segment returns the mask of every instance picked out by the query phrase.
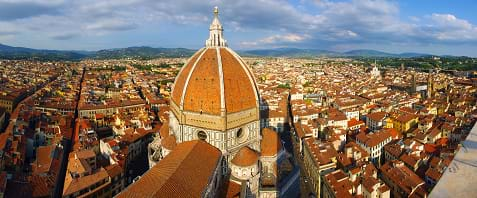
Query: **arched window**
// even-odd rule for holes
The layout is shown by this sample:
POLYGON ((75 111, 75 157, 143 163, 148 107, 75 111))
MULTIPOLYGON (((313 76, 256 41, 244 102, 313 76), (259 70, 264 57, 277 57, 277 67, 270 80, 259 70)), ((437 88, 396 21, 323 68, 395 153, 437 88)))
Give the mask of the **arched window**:
POLYGON ((203 131, 199 131, 197 134, 197 135, 200 140, 204 140, 204 142, 207 138, 207 134, 203 131))

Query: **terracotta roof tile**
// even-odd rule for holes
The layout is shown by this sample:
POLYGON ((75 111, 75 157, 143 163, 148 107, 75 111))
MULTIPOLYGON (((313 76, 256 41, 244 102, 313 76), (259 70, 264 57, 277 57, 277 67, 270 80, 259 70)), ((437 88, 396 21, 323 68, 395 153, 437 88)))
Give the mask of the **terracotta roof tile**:
POLYGON ((279 137, 277 133, 273 130, 269 128, 264 128, 262 131, 261 150, 261 156, 275 156, 280 150, 282 145, 279 137))
POLYGON ((238 198, 240 197, 241 189, 241 185, 232 181, 229 181, 227 185, 226 192, 225 198, 238 198))
POLYGON ((224 102, 226 112, 231 113, 238 112, 252 108, 257 107, 257 99, 255 89, 256 84, 253 75, 245 64, 240 58, 235 56, 234 52, 228 48, 204 48, 203 53, 196 53, 193 57, 177 77, 173 90, 173 94, 172 100, 176 105, 180 106, 182 96, 183 98, 183 106, 184 110, 194 112, 216 115, 220 115, 222 102, 224 102), (221 83, 223 79, 223 98, 225 101, 222 100, 221 83), (221 68, 219 68, 219 61, 221 64, 221 68), (218 57, 217 49, 220 54, 218 57), (222 69, 222 75, 219 74, 222 69), (189 81, 186 82, 189 76, 189 81), (195 67, 192 68, 195 63, 195 67))
POLYGON ((122 198, 137 197, 169 197, 173 195, 177 197, 196 197, 202 194, 208 184, 210 179, 220 162, 221 154, 220 150, 209 144, 204 141, 198 140, 181 143, 168 155, 152 168, 145 173, 139 180, 131 185, 116 197, 122 198))
POLYGON ((174 135, 169 135, 169 136, 165 138, 162 142, 162 145, 165 149, 172 150, 176 147, 177 143, 176 144, 176 139, 174 135))
POLYGON ((218 65, 217 57, 217 53, 215 49, 207 49, 201 58, 192 72, 186 88, 184 99, 184 110, 188 111, 197 112, 201 112, 215 115, 219 115, 221 111, 221 102, 220 83, 218 65))
POLYGON ((32 167, 34 174, 39 174, 48 172, 50 168, 52 161, 53 157, 53 153, 55 149, 56 145, 52 145, 48 146, 42 146, 38 147, 36 152, 37 158, 32 164, 32 167))
POLYGON ((426 171, 425 175, 437 182, 442 176, 442 173, 441 173, 435 169, 434 168, 430 168, 426 171))
POLYGON ((381 168, 380 167, 382 175, 387 178, 392 182, 404 192, 409 195, 415 189, 424 184, 424 182, 419 176, 406 166, 405 167, 404 163, 398 160, 387 161, 381 168))
POLYGON ((334 171, 324 176, 324 178, 335 194, 336 197, 352 197, 351 192, 353 187, 351 182, 348 177, 343 171, 344 170, 339 169, 339 170, 334 171))
POLYGON ((396 120, 402 123, 406 123, 412 120, 413 119, 419 118, 418 117, 418 116, 414 114, 406 113, 404 113, 402 114, 397 117, 396 116, 396 120))
POLYGON ((159 131, 161 138, 167 138, 165 137, 169 136, 170 133, 169 128, 169 122, 164 122, 159 131))
POLYGON ((186 82, 188 76, 193 66, 203 50, 204 49, 200 49, 196 54, 190 58, 187 64, 182 68, 175 81, 175 86, 173 87, 172 94, 172 99, 176 104, 180 104, 181 99, 184 86, 186 82))
POLYGON ((356 137, 358 141, 364 144, 368 147, 373 147, 379 144, 379 143, 387 141, 387 139, 391 138, 391 134, 387 131, 385 130, 384 130, 371 134, 365 134, 362 132, 359 133, 356 137))
POLYGON ((63 192, 63 196, 67 196, 80 191, 94 185, 99 182, 108 178, 109 176, 107 172, 102 167, 99 171, 93 174, 73 179, 71 183, 69 185, 65 185, 63 192))
POLYGON ((374 121, 378 121, 377 122, 382 120, 386 117, 387 113, 385 112, 374 112, 376 113, 371 113, 367 115, 367 119, 368 118, 374 121))
POLYGON ((110 177, 113 178, 121 174, 122 172, 123 174, 123 169, 117 164, 113 164, 115 165, 110 165, 106 167, 105 168, 105 169, 110 177))
POLYGON ((223 48, 220 51, 222 60, 224 81, 224 85, 225 99, 227 112, 238 112, 243 110, 252 108, 256 106, 256 100, 253 86, 254 86, 247 75, 247 71, 243 69, 240 63, 240 60, 237 60, 227 49, 223 48))
POLYGON ((352 127, 360 125, 364 125, 365 123, 363 121, 355 119, 356 118, 353 118, 349 120, 347 124, 349 126, 347 127, 352 127))

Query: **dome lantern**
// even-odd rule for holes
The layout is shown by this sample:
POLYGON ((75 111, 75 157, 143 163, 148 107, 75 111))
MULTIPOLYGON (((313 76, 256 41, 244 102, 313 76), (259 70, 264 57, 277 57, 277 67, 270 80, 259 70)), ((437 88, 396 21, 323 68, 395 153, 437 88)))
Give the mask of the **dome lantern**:
POLYGON ((227 47, 227 41, 224 39, 223 34, 223 28, 218 18, 219 11, 217 5, 214 9, 214 18, 210 26, 209 31, 210 31, 209 35, 209 39, 206 40, 206 47, 227 47))

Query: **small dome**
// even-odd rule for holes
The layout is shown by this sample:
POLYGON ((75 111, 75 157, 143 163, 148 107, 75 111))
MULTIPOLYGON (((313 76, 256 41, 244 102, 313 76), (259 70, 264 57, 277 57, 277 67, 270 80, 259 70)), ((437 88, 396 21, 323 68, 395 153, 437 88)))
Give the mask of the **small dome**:
POLYGON ((177 144, 176 141, 176 139, 174 135, 169 135, 169 136, 165 138, 162 142, 163 149, 164 148, 169 150, 173 150, 177 144))
POLYGON ((279 152, 282 147, 280 139, 278 136, 277 132, 269 128, 264 128, 262 131, 261 150, 261 155, 264 156, 274 156, 279 152))
POLYGON ((247 167, 256 164, 258 161, 259 156, 258 153, 247 146, 243 146, 234 157, 231 162, 232 162, 232 164, 243 167, 247 167))

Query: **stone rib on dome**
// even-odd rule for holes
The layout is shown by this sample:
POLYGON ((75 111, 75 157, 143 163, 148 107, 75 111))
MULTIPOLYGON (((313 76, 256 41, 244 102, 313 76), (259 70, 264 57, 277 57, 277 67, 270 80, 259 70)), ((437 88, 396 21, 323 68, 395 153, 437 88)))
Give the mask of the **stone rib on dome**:
POLYGON ((183 105, 183 109, 187 111, 200 112, 205 112, 210 114, 219 115, 221 111, 220 102, 221 104, 220 92, 220 88, 218 67, 217 54, 216 50, 208 49, 196 63, 194 70, 191 72, 186 89, 183 96, 184 97, 182 101, 183 105))
POLYGON ((225 101, 227 112, 237 112, 246 109, 253 108, 256 104, 255 95, 253 86, 254 82, 250 82, 249 76, 247 74, 248 71, 242 67, 239 60, 232 55, 226 48, 220 49, 222 60, 223 69, 225 97, 225 101))
MULTIPOLYGON (((174 86, 175 84, 174 89, 172 93, 172 97, 173 101, 180 101, 176 103, 179 104, 181 100, 183 89, 187 79, 187 75, 178 75, 178 76, 175 81, 174 86)), ((203 51, 205 49, 202 49, 197 52, 189 59, 188 63, 184 65, 184 66, 179 73, 180 74, 184 73, 185 74, 189 74, 193 66, 196 62, 200 55, 203 51)))

